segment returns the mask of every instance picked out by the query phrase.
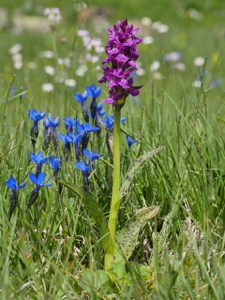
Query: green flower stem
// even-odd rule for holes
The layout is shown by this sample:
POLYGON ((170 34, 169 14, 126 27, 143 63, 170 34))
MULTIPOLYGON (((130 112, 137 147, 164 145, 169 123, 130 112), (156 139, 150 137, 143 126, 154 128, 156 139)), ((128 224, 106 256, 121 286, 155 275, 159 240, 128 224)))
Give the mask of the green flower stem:
POLYGON ((116 106, 115 108, 114 123, 113 146, 113 182, 112 195, 110 211, 108 223, 108 225, 110 236, 110 243, 105 255, 105 270, 107 270, 111 268, 110 264, 114 257, 115 243, 116 224, 117 222, 118 213, 120 205, 121 199, 119 199, 120 177, 120 133, 121 111, 121 106, 116 106))

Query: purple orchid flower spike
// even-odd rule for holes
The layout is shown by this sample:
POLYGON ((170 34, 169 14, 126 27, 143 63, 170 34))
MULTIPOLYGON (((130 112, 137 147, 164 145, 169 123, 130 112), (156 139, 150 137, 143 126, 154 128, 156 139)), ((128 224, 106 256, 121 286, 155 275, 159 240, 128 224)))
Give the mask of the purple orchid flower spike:
POLYGON ((126 101, 127 95, 137 96, 139 93, 139 89, 143 86, 133 86, 133 80, 131 74, 134 70, 138 70, 135 62, 139 56, 136 47, 142 40, 136 35, 139 30, 138 28, 134 29, 132 25, 128 25, 127 20, 118 21, 118 24, 113 27, 108 29, 109 32, 108 37, 109 35, 108 43, 105 48, 106 53, 108 56, 102 61, 104 74, 98 83, 108 82, 107 86, 110 88, 109 97, 104 100, 105 103, 111 104, 114 106, 123 107, 126 101), (103 65, 111 63, 111 67, 105 66, 103 65))

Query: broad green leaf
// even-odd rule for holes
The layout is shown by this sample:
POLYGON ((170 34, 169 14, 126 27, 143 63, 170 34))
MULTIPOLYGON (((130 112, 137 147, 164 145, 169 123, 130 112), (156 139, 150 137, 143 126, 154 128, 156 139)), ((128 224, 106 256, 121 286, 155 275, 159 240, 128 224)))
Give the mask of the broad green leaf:
POLYGON ((142 163, 148 159, 152 157, 157 154, 160 150, 164 148, 164 146, 162 146, 150 152, 148 152, 139 157, 137 160, 131 167, 126 174, 123 182, 119 192, 119 199, 122 199, 127 193, 130 185, 135 175, 140 171, 142 163))
POLYGON ((106 251, 110 241, 109 234, 109 232, 106 220, 102 210, 99 205, 91 195, 85 192, 82 188, 75 186, 75 185, 65 181, 60 181, 60 183, 68 188, 72 191, 77 195, 80 196, 83 203, 86 208, 90 213, 98 226, 102 239, 104 250, 106 251))
POLYGON ((124 228, 117 232, 115 244, 115 262, 120 261, 124 258, 123 257, 127 260, 130 258, 137 243, 138 237, 140 231, 147 222, 157 214, 159 210, 159 206, 155 206, 151 207, 145 208, 139 210, 133 218, 128 221, 124 228))
POLYGON ((90 293, 93 291, 100 290, 104 288, 104 284, 105 286, 109 281, 110 280, 108 275, 107 275, 105 271, 101 270, 91 271, 85 270, 87 271, 83 271, 81 277, 77 282, 80 287, 90 293))

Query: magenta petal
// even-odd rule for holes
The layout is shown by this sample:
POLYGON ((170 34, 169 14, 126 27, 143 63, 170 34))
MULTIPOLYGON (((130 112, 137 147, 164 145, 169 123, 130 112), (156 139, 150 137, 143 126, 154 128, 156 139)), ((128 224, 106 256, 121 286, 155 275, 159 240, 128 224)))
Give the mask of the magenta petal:
POLYGON ((114 104, 114 100, 111 98, 107 98, 102 101, 103 102, 109 104, 114 104))

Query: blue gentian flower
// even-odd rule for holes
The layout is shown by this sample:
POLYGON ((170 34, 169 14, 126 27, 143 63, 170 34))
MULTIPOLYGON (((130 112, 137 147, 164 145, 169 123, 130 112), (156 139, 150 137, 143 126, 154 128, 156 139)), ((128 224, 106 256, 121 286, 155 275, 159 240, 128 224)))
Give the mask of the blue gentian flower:
POLYGON ((83 175, 83 184, 84 192, 85 190, 88 194, 89 187, 88 176, 90 172, 92 169, 91 164, 89 165, 88 166, 84 160, 80 161, 82 162, 75 162, 75 164, 78 170, 82 171, 83 175))
POLYGON ((137 142, 137 141, 132 139, 129 135, 126 135, 126 138, 129 149, 131 149, 131 146, 137 142))
POLYGON ((92 154, 89 150, 85 149, 84 148, 83 153, 92 163, 94 160, 97 160, 101 157, 104 155, 102 154, 97 155, 97 151, 93 151, 92 154))
POLYGON ((75 118, 73 119, 69 118, 71 117, 67 117, 63 119, 66 125, 66 129, 68 134, 74 131, 73 130, 75 127, 76 129, 77 124, 81 123, 80 122, 80 120, 75 118))
POLYGON ((42 153, 40 150, 36 156, 34 153, 32 153, 31 151, 30 156, 31 161, 35 163, 36 165, 37 163, 37 173, 35 174, 39 175, 41 173, 41 169, 42 165, 48 162, 49 160, 49 156, 45 157, 42 157, 42 153))
POLYGON ((100 96, 101 94, 101 89, 99 85, 98 89, 93 83, 91 86, 86 86, 86 90, 88 94, 88 96, 91 96, 92 98, 96 98, 100 96))
POLYGON ((46 113, 41 110, 39 114, 35 109, 30 110, 29 108, 28 113, 29 118, 31 118, 34 122, 38 122, 39 121, 45 117, 46 113))
MULTIPOLYGON (((35 184, 36 184, 38 189, 40 189, 42 187, 48 187, 52 186, 52 184, 48 184, 45 182, 44 181, 46 174, 43 172, 41 172, 37 177, 35 174, 31 173, 29 175, 30 180, 35 184)), ((48 181, 51 179, 46 180, 48 181)))
POLYGON ((51 139, 50 132, 50 122, 48 118, 47 118, 43 121, 43 125, 45 129, 44 136, 45 134, 45 138, 44 143, 46 149, 48 149, 51 139))
POLYGON ((82 134, 78 134, 72 133, 70 135, 74 144, 74 146, 76 158, 79 162, 80 159, 80 142, 81 142, 83 138, 82 134))
POLYGON ((65 135, 61 133, 60 135, 59 133, 59 137, 64 143, 64 153, 66 156, 66 158, 68 158, 67 156, 70 151, 70 143, 74 142, 73 141, 73 137, 72 139, 71 135, 65 135))
POLYGON ((49 126, 52 132, 52 136, 53 142, 55 149, 56 150, 58 150, 58 137, 57 133, 56 128, 59 124, 60 118, 58 116, 54 119, 49 112, 48 116, 49 126))
POLYGON ((82 171, 84 173, 90 172, 92 169, 91 165, 87 165, 85 161, 83 160, 80 162, 75 162, 75 164, 78 170, 82 171))
POLYGON ((36 188, 32 191, 28 202, 27 208, 30 209, 31 205, 35 202, 38 197, 41 187, 49 187, 53 185, 47 183, 50 179, 50 177, 47 181, 47 182, 44 182, 45 176, 46 176, 44 172, 41 172, 37 177, 35 174, 31 173, 29 175, 30 180, 35 184, 36 184, 36 188))
POLYGON ((97 113, 99 117, 103 117, 103 116, 106 112, 106 110, 103 110, 103 103, 101 102, 97 104, 97 113))
POLYGON ((77 124, 77 129, 79 133, 85 132, 86 133, 99 131, 101 129, 98 127, 91 127, 90 123, 85 123, 83 124, 77 124))
POLYGON ((74 98, 79 102, 81 103, 82 107, 82 109, 85 121, 88 122, 89 119, 87 109, 85 103, 85 102, 88 98, 88 94, 86 90, 85 90, 83 94, 78 93, 74 94, 74 98))
POLYGON ((30 110, 29 108, 28 113, 29 118, 31 118, 34 122, 33 126, 31 130, 31 139, 33 147, 34 149, 35 147, 36 140, 38 136, 38 122, 42 119, 44 118, 46 113, 41 110, 39 114, 35 109, 30 110))
POLYGON ((18 186, 16 180, 12 177, 10 177, 8 181, 5 182, 8 188, 11 189, 12 189, 12 194, 10 200, 9 216, 9 220, 10 220, 13 213, 15 209, 18 202, 18 196, 17 191, 20 189, 24 188, 26 184, 25 182, 19 185, 18 186))
POLYGON ((55 177, 58 178, 58 174, 60 166, 61 161, 61 157, 57 157, 53 156, 52 157, 49 161, 49 162, 51 166, 55 171, 55 177))
POLYGON ((210 88, 214 88, 220 85, 221 83, 222 82, 218 79, 214 80, 214 81, 210 83, 210 88))
MULTIPOLYGON (((106 129, 113 129, 114 123, 114 116, 107 114, 103 120, 102 121, 102 122, 106 128, 106 129)), ((124 125, 126 121, 126 117, 122 117, 121 119, 121 123, 124 125)), ((113 130, 109 130, 111 131, 113 130)))
POLYGON ((18 186, 16 180, 12 177, 11 176, 7 182, 6 180, 6 184, 8 187, 9 188, 17 192, 18 189, 24 188, 26 184, 25 182, 19 185, 18 186))
POLYGON ((73 132, 73 128, 74 124, 72 119, 69 117, 67 117, 62 120, 65 122, 66 126, 67 133, 73 132))
POLYGON ((122 117, 121 119, 121 123, 124 125, 126 121, 126 117, 122 117))
POLYGON ((77 129, 78 133, 82 133, 82 151, 87 148, 88 143, 89 139, 88 133, 93 132, 99 131, 101 129, 98 127, 91 127, 90 123, 86 123, 84 124, 79 124, 77 125, 77 129))
POLYGON ((110 115, 106 115, 104 119, 102 121, 104 125, 107 129, 109 129, 113 128, 114 124, 114 117, 110 115))
POLYGON ((58 116, 54 119, 51 115, 51 113, 48 114, 48 119, 50 123, 50 127, 55 128, 59 125, 60 119, 58 116))
POLYGON ((93 120, 95 119, 96 115, 97 105, 96 100, 99 95, 100 97, 101 91, 100 85, 97 89, 96 87, 93 83, 90 87, 88 86, 86 86, 86 90, 88 94, 88 95, 92 97, 92 101, 90 107, 91 116, 93 120))

